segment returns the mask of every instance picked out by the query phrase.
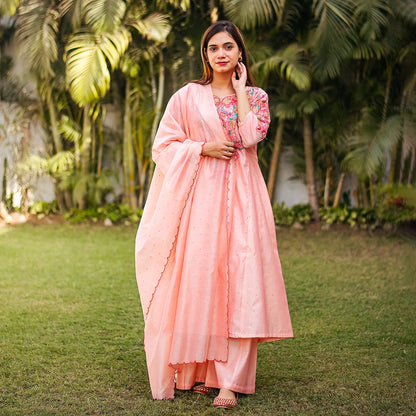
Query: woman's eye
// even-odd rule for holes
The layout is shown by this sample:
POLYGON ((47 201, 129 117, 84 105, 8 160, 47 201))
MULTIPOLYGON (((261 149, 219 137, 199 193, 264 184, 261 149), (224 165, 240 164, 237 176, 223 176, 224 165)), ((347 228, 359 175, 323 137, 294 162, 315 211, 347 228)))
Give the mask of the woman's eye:
POLYGON ((233 45, 227 45, 226 49, 229 50, 231 50, 233 47, 233 45))
POLYGON ((216 47, 212 47, 210 48, 209 49, 210 52, 215 52, 216 51, 216 47))

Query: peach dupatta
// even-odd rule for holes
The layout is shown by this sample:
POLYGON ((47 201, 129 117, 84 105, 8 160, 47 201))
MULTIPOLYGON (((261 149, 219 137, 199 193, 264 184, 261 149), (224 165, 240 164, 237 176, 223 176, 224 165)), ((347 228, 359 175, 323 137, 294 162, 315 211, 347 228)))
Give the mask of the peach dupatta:
POLYGON ((201 157, 201 149, 204 142, 226 139, 221 122, 216 111, 210 86, 189 84, 171 97, 160 124, 153 148, 156 169, 136 239, 136 274, 145 321, 145 348, 152 394, 155 399, 172 398, 174 393, 174 373, 183 363, 204 362, 208 360, 228 361, 228 338, 257 338, 261 341, 292 337, 292 332, 284 285, 277 251, 273 217, 264 182, 258 165, 255 144, 260 139, 256 131, 257 119, 251 111, 239 128, 245 147, 230 161, 201 157))

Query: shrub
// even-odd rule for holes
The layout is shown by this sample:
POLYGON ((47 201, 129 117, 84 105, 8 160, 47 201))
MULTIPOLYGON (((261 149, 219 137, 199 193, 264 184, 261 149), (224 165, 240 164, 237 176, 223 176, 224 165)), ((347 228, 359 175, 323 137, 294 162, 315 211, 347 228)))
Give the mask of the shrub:
POLYGON ((97 222, 101 220, 110 219, 112 223, 119 223, 126 221, 136 224, 139 223, 143 211, 139 209, 133 211, 130 206, 122 204, 108 204, 100 207, 93 207, 83 210, 76 208, 71 209, 68 213, 64 214, 64 219, 65 219, 72 223, 79 223, 87 221, 97 222))
POLYGON ((49 215, 58 214, 59 212, 59 208, 56 200, 51 201, 53 202, 38 201, 36 202, 31 206, 29 210, 30 214, 36 215, 39 219, 41 219, 49 215))
POLYGON ((284 201, 280 204, 273 204, 273 212, 276 225, 283 226, 292 226, 296 222, 303 224, 309 224, 312 220, 312 211, 309 205, 305 204, 299 204, 295 205, 290 208, 285 206, 284 201))

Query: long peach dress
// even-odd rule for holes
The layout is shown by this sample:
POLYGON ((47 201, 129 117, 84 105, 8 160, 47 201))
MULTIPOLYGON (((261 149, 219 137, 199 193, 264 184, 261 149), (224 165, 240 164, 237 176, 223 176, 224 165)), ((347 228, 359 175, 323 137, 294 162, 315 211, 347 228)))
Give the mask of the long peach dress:
MULTIPOLYGON (((238 122, 235 97, 215 98, 209 85, 190 83, 173 95, 162 118, 153 148, 156 169, 136 239, 136 274, 145 320, 145 349, 152 395, 156 399, 173 398, 175 372, 179 375, 194 363, 198 368, 191 381, 206 381, 212 363, 227 363, 245 341, 262 342, 293 337, 285 290, 277 249, 273 216, 266 188, 257 161, 256 144, 265 137, 269 121, 267 94, 259 88, 246 87, 251 110, 242 123, 238 122), (230 161, 200 156, 204 142, 233 139, 240 147, 230 161), (235 339, 243 341, 236 346, 235 339)), ((215 387, 226 387, 219 373, 209 378, 215 387)), ((189 388, 191 378, 181 376, 179 388, 189 388)), ((248 346, 245 352, 249 361, 256 358, 248 346)), ((243 386, 242 391, 249 392, 255 387, 243 386)))

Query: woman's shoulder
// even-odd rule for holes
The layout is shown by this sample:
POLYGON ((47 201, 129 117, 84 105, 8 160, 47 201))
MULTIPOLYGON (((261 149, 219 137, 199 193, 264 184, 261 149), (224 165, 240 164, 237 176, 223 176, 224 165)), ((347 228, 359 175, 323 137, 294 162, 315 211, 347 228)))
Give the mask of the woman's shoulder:
POLYGON ((176 91, 175 94, 181 95, 185 95, 196 90, 206 88, 206 85, 199 84, 194 82, 189 82, 176 91))
POLYGON ((267 97, 267 93, 262 89, 260 87, 248 86, 247 85, 246 90, 248 95, 252 97, 267 97))

